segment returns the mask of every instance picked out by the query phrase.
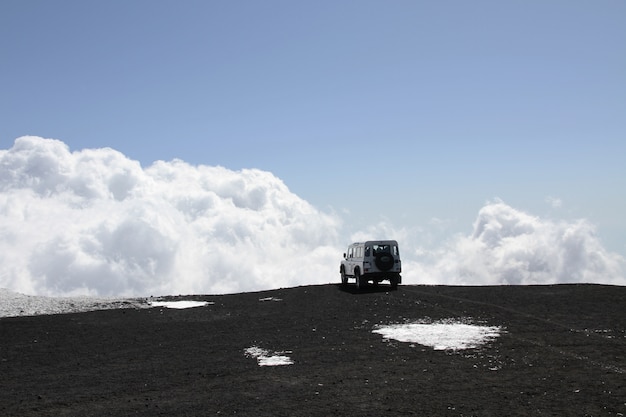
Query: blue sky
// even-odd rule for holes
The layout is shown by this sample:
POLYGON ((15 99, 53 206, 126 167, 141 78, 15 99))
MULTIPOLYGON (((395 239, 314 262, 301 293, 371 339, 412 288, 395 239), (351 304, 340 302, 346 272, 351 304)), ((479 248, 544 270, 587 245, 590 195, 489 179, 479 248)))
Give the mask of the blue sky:
POLYGON ((538 216, 569 220, 583 217, 593 223, 608 248, 626 255, 626 50, 626 4, 622 1, 307 1, 106 1, 6 1, 0 2, 0 148, 9 149, 18 136, 34 135, 61 140, 72 149, 111 147, 146 166, 157 160, 181 159, 190 164, 220 165, 230 169, 257 168, 271 172, 284 181, 291 191, 322 210, 340 212, 349 231, 383 220, 400 227, 425 228, 437 218, 447 225, 445 233, 470 232, 477 212, 487 201, 497 197, 516 208, 538 216))

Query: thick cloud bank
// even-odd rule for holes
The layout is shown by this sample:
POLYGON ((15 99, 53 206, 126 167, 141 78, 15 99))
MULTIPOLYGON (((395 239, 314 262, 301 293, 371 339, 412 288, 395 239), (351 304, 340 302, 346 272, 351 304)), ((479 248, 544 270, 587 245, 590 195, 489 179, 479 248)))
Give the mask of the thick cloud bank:
MULTIPOLYGON (((339 281, 338 264, 349 238, 340 235, 340 218, 321 212, 288 190, 282 181, 266 171, 253 170, 232 171, 221 167, 193 166, 179 160, 168 162, 159 161, 146 168, 113 149, 89 149, 71 152, 62 141, 22 136, 7 150, 0 150, 0 288, 35 295, 90 295, 123 297, 173 294, 242 292, 339 281)), ((425 247, 418 239, 422 232, 396 228, 388 221, 352 235, 352 240, 395 238, 401 243, 404 284, 544 284, 564 282, 589 282, 626 285, 624 258, 604 250, 588 221, 562 222, 536 218, 496 200, 482 207, 470 236, 455 236, 440 248, 425 247)))
POLYGON ((85 294, 107 296, 156 295, 186 293, 223 293, 283 287, 307 283, 326 283, 336 275, 338 219, 319 211, 287 189, 283 182, 270 173, 257 170, 231 171, 222 167, 192 166, 181 161, 157 162, 145 169, 137 162, 112 149, 90 149, 71 152, 63 142, 35 137, 20 137, 11 149, 0 151, 0 286, 28 294, 51 295, 85 294))
POLYGON ((470 285, 584 283, 596 283, 626 285, 624 258, 615 253, 608 252, 601 244, 592 225, 583 219, 573 222, 556 221, 535 217, 515 209, 500 201, 495 201, 484 206, 479 212, 473 227, 473 233, 468 236, 456 236, 445 246, 436 250, 420 249, 416 253, 419 262, 411 265, 412 279, 427 283, 470 285))

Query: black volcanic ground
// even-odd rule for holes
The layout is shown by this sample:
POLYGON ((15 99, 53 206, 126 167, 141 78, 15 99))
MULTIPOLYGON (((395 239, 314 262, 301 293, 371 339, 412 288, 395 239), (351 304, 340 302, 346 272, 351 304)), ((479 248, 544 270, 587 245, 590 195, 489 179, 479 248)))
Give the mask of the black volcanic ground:
POLYGON ((398 415, 441 416, 626 416, 626 287, 587 285, 468 287, 432 286, 400 286, 396 292, 384 287, 358 292, 331 284, 233 295, 184 297, 215 302, 208 306, 183 310, 157 308, 98 311, 85 313, 0 319, 0 416, 202 416, 225 415, 263 416, 398 415), (375 325, 411 321, 463 318, 506 329, 500 337, 482 348, 459 351, 438 351, 416 344, 386 341, 372 331, 375 325), (273 351, 286 351, 295 363, 288 366, 261 367, 243 351, 252 345, 273 351), (281 301, 259 301, 270 296, 281 301))

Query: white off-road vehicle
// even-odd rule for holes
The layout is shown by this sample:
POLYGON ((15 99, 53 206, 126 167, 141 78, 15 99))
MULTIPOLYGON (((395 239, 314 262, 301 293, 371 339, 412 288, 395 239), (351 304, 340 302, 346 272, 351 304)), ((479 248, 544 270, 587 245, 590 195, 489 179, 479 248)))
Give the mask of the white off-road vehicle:
POLYGON ((347 252, 343 254, 343 259, 340 265, 341 282, 344 286, 348 284, 348 279, 354 278, 357 288, 361 289, 371 281, 375 286, 382 281, 388 280, 392 288, 396 289, 397 285, 401 283, 401 262, 397 240, 377 240, 375 241, 357 242, 348 246, 347 252))

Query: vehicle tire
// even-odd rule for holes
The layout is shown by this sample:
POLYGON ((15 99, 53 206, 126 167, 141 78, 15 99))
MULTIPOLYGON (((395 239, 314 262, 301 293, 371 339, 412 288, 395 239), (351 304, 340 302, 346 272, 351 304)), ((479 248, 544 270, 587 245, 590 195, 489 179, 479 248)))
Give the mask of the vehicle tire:
POLYGON ((392 276, 390 279, 390 283, 392 291, 393 290, 397 290, 398 286, 399 279, 397 276, 392 276))
POLYGON ((359 269, 358 268, 354 270, 355 281, 357 289, 360 290, 364 287, 364 282, 361 277, 359 269))
POLYGON ((346 276, 344 268, 341 268, 340 275, 341 273, 341 282, 342 286, 346 286, 348 281, 347 276, 346 276))
POLYGON ((381 253, 376 255, 375 262, 376 267, 381 271, 386 271, 390 270, 393 266, 395 261, 393 256, 391 254, 385 253, 381 253))

